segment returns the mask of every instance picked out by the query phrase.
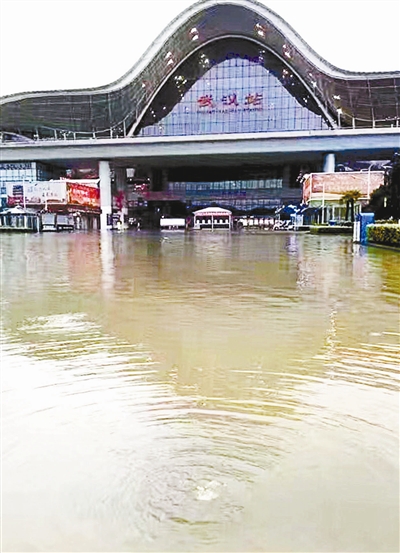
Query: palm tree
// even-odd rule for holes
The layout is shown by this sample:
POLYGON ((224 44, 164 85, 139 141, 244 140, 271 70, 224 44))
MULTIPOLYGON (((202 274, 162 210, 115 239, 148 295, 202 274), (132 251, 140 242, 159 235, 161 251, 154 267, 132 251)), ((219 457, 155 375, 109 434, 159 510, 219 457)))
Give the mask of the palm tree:
POLYGON ((346 203, 346 220, 348 220, 349 212, 350 210, 351 216, 351 222, 354 222, 354 210, 355 202, 356 202, 360 199, 362 195, 360 191, 358 190, 349 190, 341 196, 341 201, 347 202, 346 203))

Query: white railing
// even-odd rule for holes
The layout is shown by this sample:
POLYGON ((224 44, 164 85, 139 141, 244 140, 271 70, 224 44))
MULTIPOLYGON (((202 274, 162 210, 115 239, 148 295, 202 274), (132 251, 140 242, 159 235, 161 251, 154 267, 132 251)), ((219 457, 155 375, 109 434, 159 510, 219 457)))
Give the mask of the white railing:
POLYGON ((172 135, 168 136, 164 135, 155 136, 128 136, 126 132, 120 132, 116 133, 114 128, 107 131, 104 130, 99 133, 86 133, 57 131, 60 136, 42 137, 36 135, 35 138, 30 138, 23 135, 17 135, 20 140, 6 137, 8 134, 17 137, 15 133, 0 132, 0 144, 14 145, 25 145, 39 143, 56 143, 101 140, 111 141, 120 140, 142 140, 146 139, 159 140, 200 139, 210 137, 219 137, 224 138, 229 137, 270 135, 274 136, 283 134, 288 136, 295 134, 318 135, 339 134, 359 134, 368 133, 372 131, 377 134, 388 132, 400 132, 400 123, 398 119, 395 124, 388 126, 380 126, 376 123, 370 126, 342 127, 338 127, 334 129, 297 131, 263 131, 251 133, 238 133, 190 135, 172 135))

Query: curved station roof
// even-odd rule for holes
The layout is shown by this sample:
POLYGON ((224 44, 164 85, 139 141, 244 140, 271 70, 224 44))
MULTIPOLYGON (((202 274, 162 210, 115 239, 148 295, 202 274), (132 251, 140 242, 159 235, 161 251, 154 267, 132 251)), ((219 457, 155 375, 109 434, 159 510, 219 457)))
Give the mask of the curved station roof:
POLYGON ((108 85, 90 89, 19 93, 0 98, 0 118, 2 132, 29 138, 77 138, 130 136, 138 134, 143 125, 159 121, 210 68, 233 55, 262 58, 265 66, 275 74, 286 89, 302 103, 323 117, 329 127, 334 128, 338 126, 354 128, 395 127, 400 125, 400 71, 380 73, 359 73, 338 69, 320 57, 280 16, 254 0, 202 0, 181 13, 155 41, 134 67, 118 80, 108 85))

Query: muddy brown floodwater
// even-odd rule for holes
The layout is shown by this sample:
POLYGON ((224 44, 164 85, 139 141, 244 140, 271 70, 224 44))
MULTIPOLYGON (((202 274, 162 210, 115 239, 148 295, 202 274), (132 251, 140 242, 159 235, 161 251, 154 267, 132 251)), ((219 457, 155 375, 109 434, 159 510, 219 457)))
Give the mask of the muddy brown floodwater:
POLYGON ((399 551, 399 343, 400 253, 354 245, 348 237, 264 233, 108 233, 82 234, 2 235, 2 551, 111 551, 295 551, 320 552, 399 551))

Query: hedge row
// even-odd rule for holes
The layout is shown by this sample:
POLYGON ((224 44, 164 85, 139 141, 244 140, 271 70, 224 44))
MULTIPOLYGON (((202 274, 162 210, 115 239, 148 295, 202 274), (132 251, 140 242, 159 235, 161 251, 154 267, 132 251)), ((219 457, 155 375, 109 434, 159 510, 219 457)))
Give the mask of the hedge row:
POLYGON ((367 238, 368 242, 390 246, 400 248, 400 225, 390 224, 374 224, 367 226, 367 238))
POLYGON ((396 225, 400 224, 397 219, 388 219, 384 220, 377 220, 373 223, 377 225, 382 224, 392 224, 396 225))
POLYGON ((353 230, 351 226, 338 226, 340 225, 326 226, 325 226, 314 225, 310 226, 310 233, 313 234, 352 234, 353 230))

